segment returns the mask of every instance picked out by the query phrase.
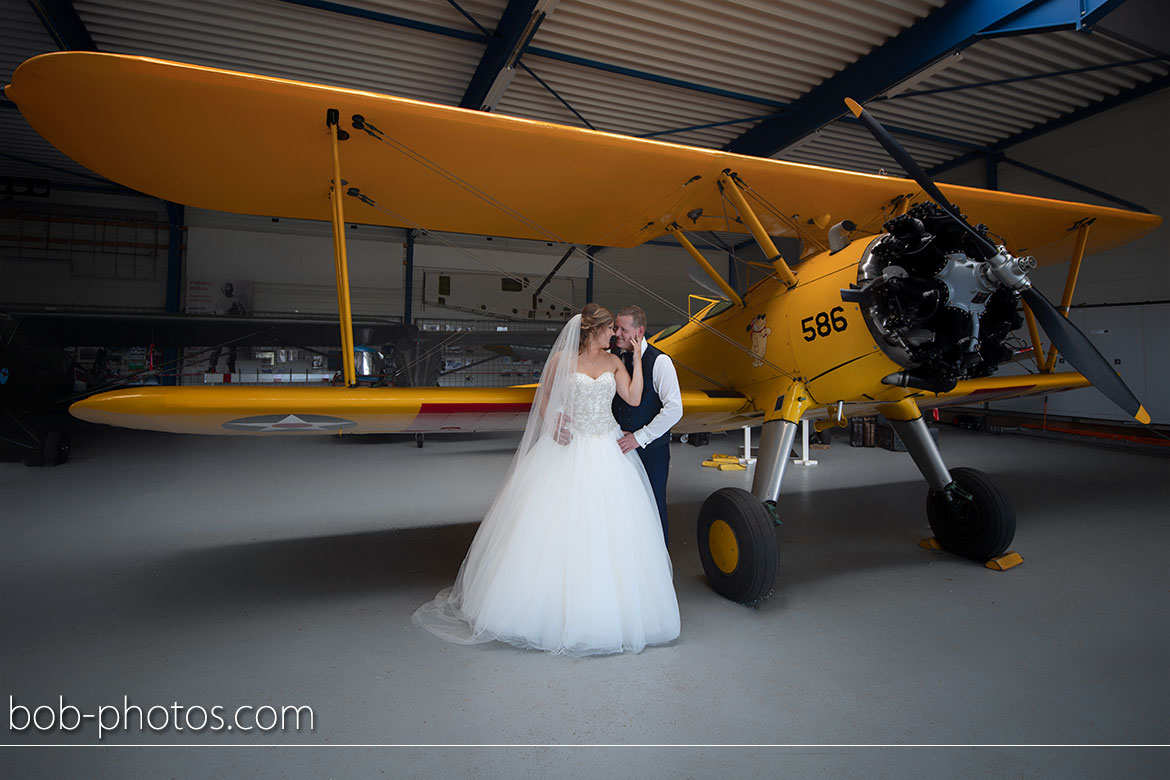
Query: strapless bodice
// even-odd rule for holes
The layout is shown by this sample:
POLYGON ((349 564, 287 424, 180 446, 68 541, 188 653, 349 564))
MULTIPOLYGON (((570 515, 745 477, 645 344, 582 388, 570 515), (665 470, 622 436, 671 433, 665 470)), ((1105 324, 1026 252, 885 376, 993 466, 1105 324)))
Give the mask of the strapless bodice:
POLYGON ((572 421, 571 428, 577 432, 601 435, 612 432, 618 426, 612 414, 612 401, 616 391, 616 381, 613 372, 608 372, 595 378, 580 372, 574 372, 572 380, 573 384, 572 421))

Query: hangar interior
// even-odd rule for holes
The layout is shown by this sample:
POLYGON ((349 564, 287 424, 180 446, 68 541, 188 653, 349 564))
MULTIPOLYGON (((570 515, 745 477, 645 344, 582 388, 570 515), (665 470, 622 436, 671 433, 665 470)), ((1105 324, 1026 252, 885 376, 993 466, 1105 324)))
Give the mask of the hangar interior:
MULTIPOLYGON (((429 436, 421 451, 403 435, 286 440, 186 436, 71 424, 72 457, 60 469, 26 469, 22 450, 0 463, 3 494, 4 676, 14 701, 266 703, 311 703, 321 718, 314 732, 234 735, 220 744, 999 745, 983 752, 918 752, 924 773, 970 758, 989 776, 1020 766, 1028 776, 1158 776, 1163 750, 1042 751, 1009 745, 1162 745, 1170 732, 1170 622, 1165 431, 1170 427, 1170 231, 1163 225, 1134 242, 1085 258, 1068 314, 1141 399, 1154 423, 1142 429, 1093 388, 966 407, 988 430, 938 426, 947 465, 972 465, 994 475, 1014 502, 1023 566, 1001 574, 916 544, 926 535, 923 482, 906 456, 827 436, 813 466, 789 468, 780 505, 781 567, 775 595, 749 610, 708 591, 692 538, 700 503, 712 489, 751 485, 751 473, 703 469, 711 450, 736 451, 738 435, 713 435, 706 447, 671 444, 671 552, 684 627, 678 642, 631 656, 570 661, 502 647, 448 647, 410 625, 411 610, 452 579, 518 441, 513 434, 429 436), (1035 433, 1035 423, 1076 433, 1035 433)), ((378 93, 611 133, 873 174, 906 175, 840 101, 857 97, 936 181, 1161 214, 1170 213, 1170 13, 1160 0, 871 0, 676 2, 669 0, 152 0, 14 0, 0 5, 0 83, 36 54, 67 50, 136 55, 378 93)), ((341 367, 331 229, 325 222, 200 209, 127 189, 58 152, 26 122, 15 102, 0 98, 0 304, 8 347, 26 331, 68 358, 69 392, 129 381, 159 384, 328 384, 341 367)), ((644 305, 653 330, 684 321, 711 285, 676 243, 664 238, 633 248, 592 247, 598 264, 548 242, 346 223, 353 314, 371 385, 494 387, 532 382, 561 323, 585 302, 644 305)), ((400 754, 405 777, 455 768, 503 777, 520 765, 553 777, 597 777, 590 760, 544 752, 478 755, 422 749, 400 754)), ((749 236, 714 231, 695 235, 699 252, 742 291, 762 253, 749 236)), ((863 776, 848 750, 796 755, 740 750, 743 773, 763 776, 781 764, 822 776, 863 776)), ((30 750, 2 754, 16 778, 46 767, 124 777, 110 755, 30 750)), ((728 756, 677 750, 637 756, 648 776, 700 776, 728 756)), ((216 734, 144 731, 107 734, 106 743, 216 743, 216 734)), ((257 776, 326 771, 331 759, 284 752, 257 776)), ((8 732, 7 744, 50 745, 91 741, 93 734, 8 732)), ((1069 277, 1069 263, 1035 270, 1032 281, 1055 300, 1069 277)), ((551 180, 538 185, 572 209, 574 182, 551 180)), ((160 752, 130 758, 138 774, 171 764, 160 752)), ((868 759, 881 777, 900 766, 898 754, 875 752, 868 759)), ((370 752, 353 766, 373 770, 389 756, 370 752)), ((185 771, 214 773, 218 758, 185 771)))

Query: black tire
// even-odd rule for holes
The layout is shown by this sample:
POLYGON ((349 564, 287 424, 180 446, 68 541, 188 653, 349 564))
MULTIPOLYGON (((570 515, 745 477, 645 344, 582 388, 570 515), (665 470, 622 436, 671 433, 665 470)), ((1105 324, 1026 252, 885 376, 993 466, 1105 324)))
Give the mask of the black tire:
POLYGON ((415 440, 417 448, 422 448, 424 445, 424 433, 415 433, 415 440))
POLYGON ((957 468, 949 471, 955 483, 946 491, 929 490, 927 501, 927 513, 930 526, 937 540, 944 549, 957 555, 979 561, 986 561, 1005 552, 1013 540, 1016 526, 1014 509, 1007 497, 984 472, 968 468, 957 468))
POLYGON ((48 432, 41 445, 41 453, 43 465, 48 466, 55 466, 65 463, 69 457, 70 447, 68 435, 59 428, 48 432))
POLYGON ((700 559, 710 585, 715 592, 732 601, 751 606, 767 598, 773 590, 779 570, 779 549, 772 516, 759 500, 746 490, 728 487, 715 492, 706 499, 699 512, 697 530, 700 559))

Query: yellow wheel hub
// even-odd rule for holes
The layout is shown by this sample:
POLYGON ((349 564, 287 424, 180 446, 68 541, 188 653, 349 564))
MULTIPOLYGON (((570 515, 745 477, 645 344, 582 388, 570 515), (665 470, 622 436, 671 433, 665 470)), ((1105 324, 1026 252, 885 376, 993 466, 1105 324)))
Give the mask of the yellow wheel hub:
POLYGON ((716 519, 711 525, 709 532, 708 544, 712 560, 721 572, 730 575, 738 568, 739 552, 735 533, 727 522, 721 519, 716 519))

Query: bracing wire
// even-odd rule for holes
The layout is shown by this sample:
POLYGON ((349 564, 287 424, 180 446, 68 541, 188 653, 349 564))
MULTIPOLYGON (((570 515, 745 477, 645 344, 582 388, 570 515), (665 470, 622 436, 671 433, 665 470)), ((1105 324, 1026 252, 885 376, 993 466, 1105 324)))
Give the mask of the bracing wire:
MULTIPOLYGON (((576 253, 632 288, 660 303, 668 309, 685 318, 754 360, 759 360, 780 374, 792 378, 792 373, 757 355, 746 346, 701 321, 692 319, 689 313, 650 288, 626 275, 589 252, 565 240, 554 232, 510 207, 402 142, 390 136, 359 115, 354 117, 354 128, 363 130, 371 137, 385 144, 500 211, 514 218, 547 240, 573 249, 576 253)), ((518 279, 515 275, 499 267, 427 229, 412 219, 382 206, 355 187, 349 187, 346 193, 393 218, 441 241, 460 252, 509 278, 518 279)), ((783 221, 792 222, 787 217, 775 212, 783 221)))

